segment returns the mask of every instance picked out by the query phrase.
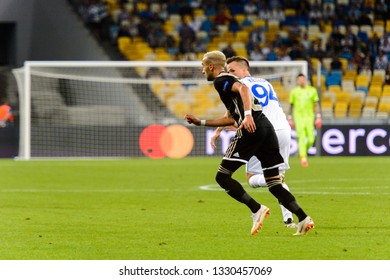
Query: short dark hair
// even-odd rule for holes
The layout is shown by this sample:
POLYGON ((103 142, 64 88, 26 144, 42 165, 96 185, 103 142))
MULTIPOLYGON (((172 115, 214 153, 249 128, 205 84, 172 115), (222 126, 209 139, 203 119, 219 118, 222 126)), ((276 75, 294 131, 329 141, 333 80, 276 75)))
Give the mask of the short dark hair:
POLYGON ((302 73, 301 73, 297 75, 297 78, 302 77, 307 77, 302 73))
POLYGON ((226 61, 226 64, 228 64, 235 61, 238 62, 244 62, 248 68, 249 69, 250 67, 249 62, 245 57, 239 56, 231 56, 233 57, 229 57, 226 61))

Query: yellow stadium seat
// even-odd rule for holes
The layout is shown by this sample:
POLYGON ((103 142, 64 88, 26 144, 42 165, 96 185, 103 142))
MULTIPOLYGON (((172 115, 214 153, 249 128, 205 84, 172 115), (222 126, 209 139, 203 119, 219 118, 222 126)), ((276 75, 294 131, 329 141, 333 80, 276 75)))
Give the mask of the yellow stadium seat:
POLYGON ((360 96, 356 96, 351 98, 349 106, 349 117, 356 118, 360 118, 361 116, 363 104, 363 98, 360 96))
POLYGON ((331 85, 329 86, 328 87, 328 91, 330 91, 336 93, 340 93, 342 90, 341 86, 337 85, 331 85))
POLYGON ((295 16, 296 14, 296 13, 295 9, 284 9, 284 12, 286 16, 290 16, 288 15, 295 16))
POLYGON ((236 40, 239 41, 246 43, 248 42, 249 38, 249 32, 245 30, 239 30, 241 31, 237 31, 235 37, 236 40))
POLYGON ((379 99, 381 97, 382 93, 382 87, 377 85, 371 85, 368 91, 368 96, 374 96, 378 98, 379 99))
POLYGON ((345 91, 340 91, 342 92, 339 92, 335 94, 335 97, 336 101, 335 99, 336 104, 340 102, 344 102, 348 104, 349 103, 351 98, 351 94, 349 92, 345 91))
POLYGON ((256 27, 265 27, 266 25, 266 21, 261 19, 257 19, 253 21, 253 26, 256 27))
POLYGON ((334 106, 333 102, 333 98, 330 96, 323 96, 321 99, 321 108, 322 110, 327 109, 332 109, 332 111, 334 106))
POLYGON ((348 64, 348 60, 345 58, 339 58, 339 59, 342 64, 342 68, 343 72, 347 70, 348 64))
POLYGON ((364 74, 360 74, 356 76, 356 87, 363 86, 368 86, 370 82, 370 77, 368 75, 364 74))
POLYGON ((371 86, 375 85, 378 86, 382 86, 384 81, 384 76, 380 74, 374 74, 371 78, 371 86))
POLYGON ((385 96, 390 96, 390 85, 384 85, 382 90, 382 94, 383 98, 385 96))
POLYGON ((124 52, 129 46, 131 41, 130 37, 122 36, 117 39, 118 49, 122 52, 124 52))
POLYGON ((353 80, 351 81, 355 82, 357 75, 357 74, 356 70, 346 70, 345 69, 344 74, 342 78, 344 80, 353 80))
POLYGON ((377 110, 379 112, 384 112, 388 114, 389 116, 390 112, 390 97, 382 97, 379 102, 377 110))
POLYGON ((347 117, 348 105, 348 103, 346 102, 336 102, 334 109, 334 117, 337 118, 343 118, 347 117))
POLYGON ((374 108, 376 110, 378 103, 378 98, 374 96, 367 96, 364 101, 364 106, 365 108, 368 107, 374 108))

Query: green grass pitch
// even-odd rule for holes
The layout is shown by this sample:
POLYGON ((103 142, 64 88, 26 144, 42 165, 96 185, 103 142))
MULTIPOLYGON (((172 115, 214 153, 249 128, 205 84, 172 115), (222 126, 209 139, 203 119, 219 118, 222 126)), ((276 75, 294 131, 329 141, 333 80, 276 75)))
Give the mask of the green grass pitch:
MULTIPOLYGON (((254 190, 243 184, 249 193, 259 201, 271 208, 271 214, 266 220, 260 233, 255 236, 249 235, 252 223, 249 210, 220 190, 213 179, 221 158, 206 158, 167 159, 83 160, 50 160, 28 161, 0 160, 1 179, 0 190, 0 232, 1 236, 0 259, 11 260, 173 260, 363 260, 390 259, 390 157, 309 157, 310 167, 301 168, 296 157, 290 159, 291 168, 287 174, 287 181, 293 194, 304 209, 315 220, 315 227, 308 235, 299 237, 291 236, 296 230, 283 228, 280 208, 275 199, 266 189, 254 190)), ((241 182, 245 182, 245 170, 243 166, 234 176, 241 182)))

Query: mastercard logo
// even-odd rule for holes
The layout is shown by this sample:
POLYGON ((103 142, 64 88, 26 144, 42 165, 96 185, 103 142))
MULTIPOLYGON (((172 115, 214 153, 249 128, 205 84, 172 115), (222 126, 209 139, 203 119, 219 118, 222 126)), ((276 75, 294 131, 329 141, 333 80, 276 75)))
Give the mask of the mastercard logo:
POLYGON ((192 134, 189 129, 182 125, 175 125, 165 126, 156 124, 146 127, 141 133, 139 139, 139 144, 140 148, 144 155, 155 159, 167 157, 172 158, 182 158, 188 155, 192 151, 194 144, 194 139, 192 134))

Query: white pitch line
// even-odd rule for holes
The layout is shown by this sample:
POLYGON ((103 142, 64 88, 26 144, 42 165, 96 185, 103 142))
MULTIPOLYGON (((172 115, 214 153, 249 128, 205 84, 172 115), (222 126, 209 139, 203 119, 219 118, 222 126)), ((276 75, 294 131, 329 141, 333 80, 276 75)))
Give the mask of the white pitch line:
MULTIPOLYGON (((359 192, 353 191, 349 192, 327 191, 293 191, 294 194, 304 194, 325 195, 390 195, 390 193, 386 192, 379 193, 367 192, 368 191, 363 192, 359 192)), ((209 184, 211 185, 206 185, 198 187, 202 190, 207 191, 224 191, 219 185, 215 184, 209 184)), ((366 186, 365 189, 375 188, 388 189, 390 188, 390 186, 386 186, 376 187, 366 186)), ((250 189, 252 192, 257 190, 258 191, 266 190, 266 186, 261 188, 253 189, 250 189)), ((329 188, 328 187, 325 189, 334 189, 333 187, 329 188)))
POLYGON ((50 190, 36 189, 10 189, 0 190, 0 193, 123 193, 144 192, 172 192, 172 190, 170 189, 144 189, 140 188, 142 189, 102 189, 98 190, 94 189, 54 189, 50 190))

